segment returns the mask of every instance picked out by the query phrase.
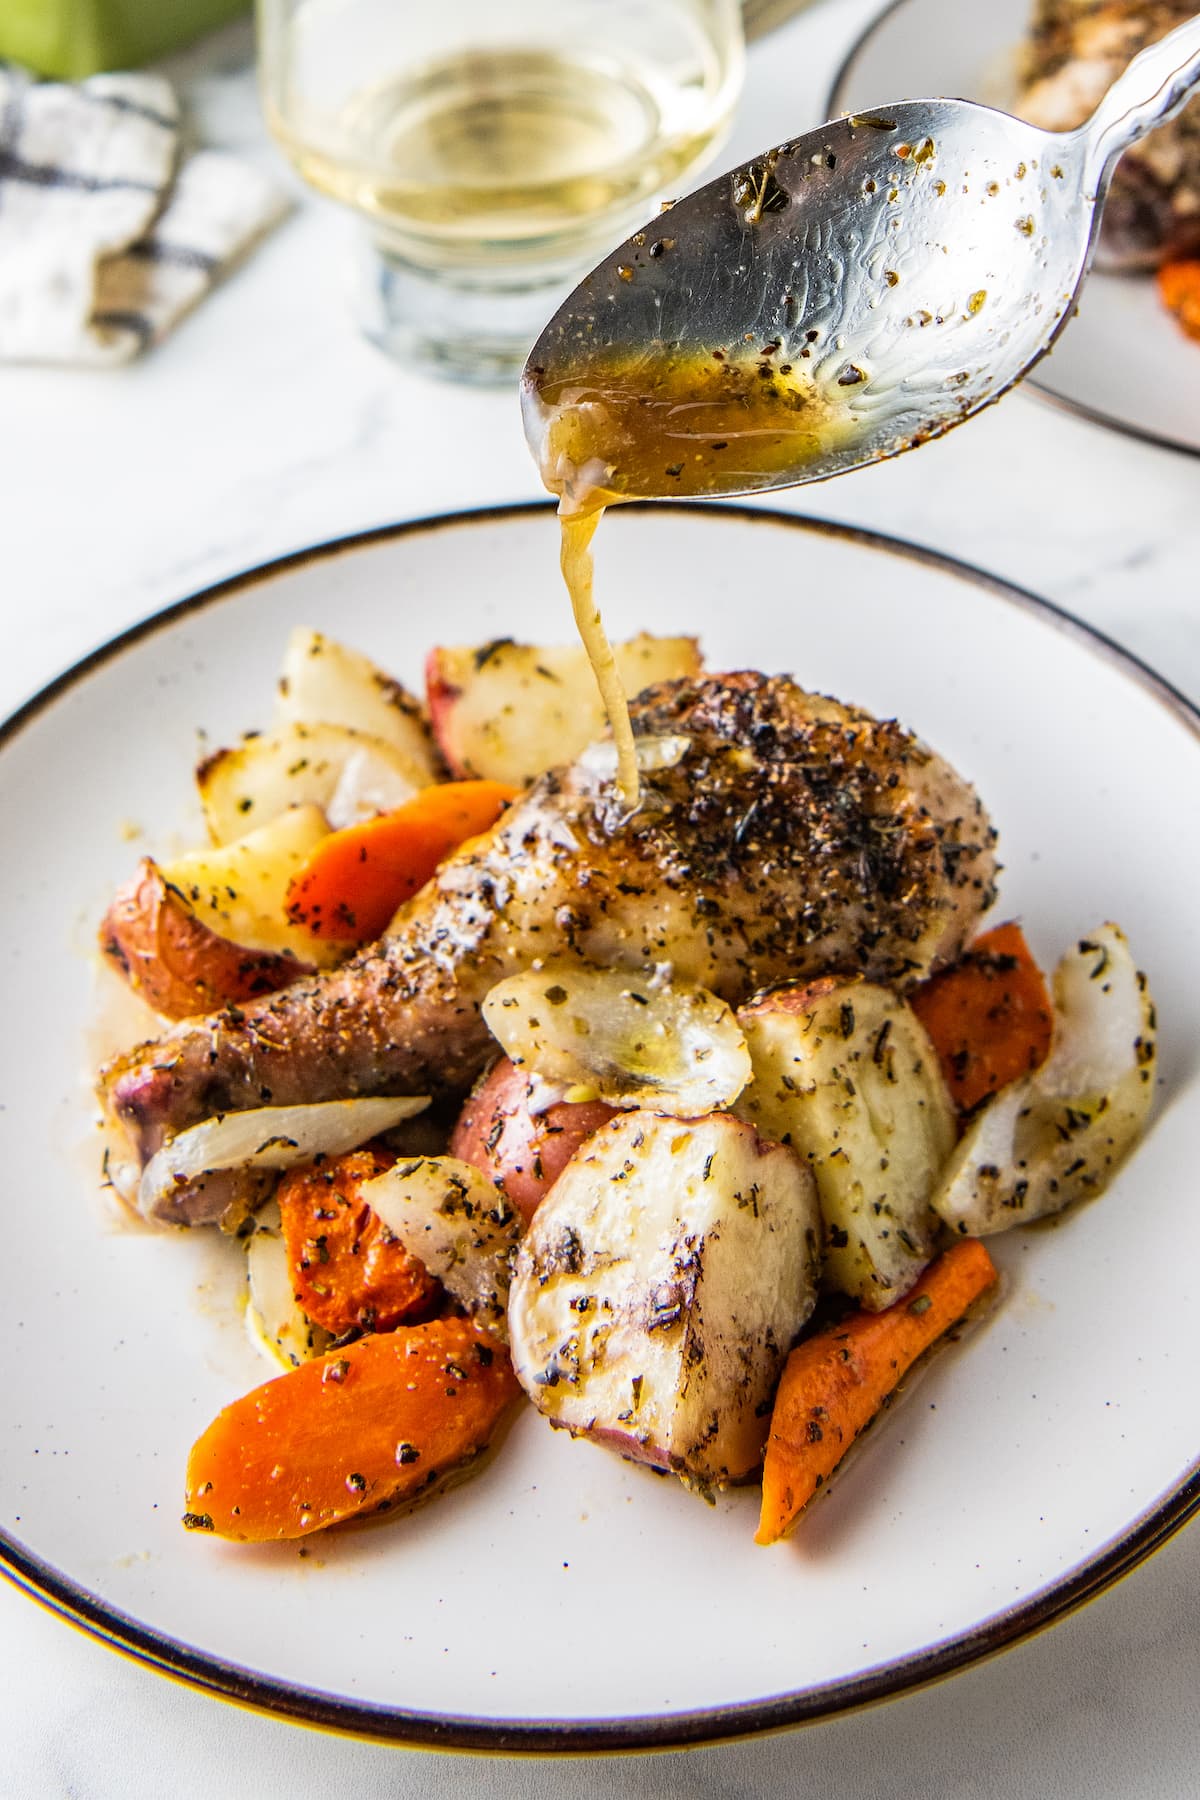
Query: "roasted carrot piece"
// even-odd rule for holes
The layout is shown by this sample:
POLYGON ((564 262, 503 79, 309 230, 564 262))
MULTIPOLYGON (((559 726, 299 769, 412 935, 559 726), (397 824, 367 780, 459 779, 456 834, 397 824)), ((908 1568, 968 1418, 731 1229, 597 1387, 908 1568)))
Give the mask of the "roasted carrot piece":
POLYGON ((340 1521, 414 1499, 425 1488, 482 1449, 519 1388, 504 1346, 465 1319, 448 1318, 364 1338, 271 1380, 222 1410, 194 1446, 187 1465, 185 1526, 244 1543, 298 1538, 340 1521))
POLYGON ((1018 924, 1009 921, 978 937, 956 965, 932 977, 907 996, 934 1044, 950 1091, 960 1111, 967 1112, 1007 1083, 1041 1065, 1050 1050, 1054 1013, 1046 984, 1018 924))
POLYGON ((366 943, 383 933, 398 907, 429 880, 442 860, 463 842, 491 826, 517 791, 496 781, 469 780, 426 787, 401 807, 324 837, 288 887, 287 917, 319 938, 350 944, 366 943))
POLYGON ((1191 337, 1200 339, 1200 259, 1182 259, 1165 263, 1158 269, 1158 282, 1161 298, 1166 306, 1176 317, 1185 333, 1191 337))
POLYGON ((777 1392, 765 1457, 760 1522, 755 1542, 770 1545, 788 1534, 802 1510, 917 1359, 996 1281, 996 1270, 982 1241, 964 1238, 929 1265, 906 1297, 880 1313, 857 1312, 805 1340, 790 1354, 777 1392))
POLYGON ((295 1296, 309 1319, 339 1337, 354 1328, 387 1331, 428 1311, 439 1286, 416 1256, 411 1255, 361 1196, 361 1183, 389 1168, 395 1159, 390 1153, 370 1145, 320 1165, 305 1165, 285 1175, 276 1191, 295 1296))

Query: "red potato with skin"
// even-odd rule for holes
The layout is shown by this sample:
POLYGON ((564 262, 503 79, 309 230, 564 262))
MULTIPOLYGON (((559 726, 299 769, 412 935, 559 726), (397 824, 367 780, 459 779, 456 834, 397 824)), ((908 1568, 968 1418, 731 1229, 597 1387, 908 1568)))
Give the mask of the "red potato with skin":
POLYGON ((465 779, 475 772, 459 742, 460 733, 456 729, 456 706, 461 690, 443 652, 436 647, 427 654, 425 665, 425 696, 431 731, 436 747, 453 779, 465 779))
MULTIPOLYGON (((604 731, 605 717, 591 669, 581 645, 533 645, 500 639, 478 646, 435 646, 426 661, 426 697, 433 736, 448 767, 456 777, 488 777, 521 787, 545 770, 572 760, 604 731)), ((657 637, 643 633, 613 648, 623 684, 631 696, 666 680, 697 675, 702 664, 696 639, 657 637)))
POLYGON ((134 877, 115 894, 101 924, 99 938, 103 954, 150 1006, 168 1018, 181 1019, 275 992, 308 971, 306 965, 289 955, 248 949, 218 935, 194 915, 183 895, 166 880, 152 859, 144 857, 134 877))
POLYGON ((536 1115, 529 1109, 531 1079, 504 1056, 495 1063, 465 1103, 451 1138, 448 1154, 476 1167, 498 1185, 528 1225, 541 1201, 581 1145, 613 1117, 616 1110, 602 1102, 561 1102, 536 1115))

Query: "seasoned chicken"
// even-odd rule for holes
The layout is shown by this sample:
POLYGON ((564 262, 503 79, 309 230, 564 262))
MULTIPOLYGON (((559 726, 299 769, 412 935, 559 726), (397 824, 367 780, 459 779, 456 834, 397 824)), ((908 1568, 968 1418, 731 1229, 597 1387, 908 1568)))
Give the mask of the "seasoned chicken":
POLYGON ((661 965, 737 1004, 765 986, 826 971, 854 972, 903 985, 955 955, 993 895, 995 833, 974 791, 941 759, 896 724, 804 691, 787 678, 742 673, 665 683, 641 695, 631 708, 638 736, 661 739, 637 814, 623 820, 615 794, 611 746, 595 746, 574 765, 542 775, 487 835, 464 846, 399 914, 389 934, 337 971, 307 978, 259 1002, 184 1023, 107 1067, 101 1094, 143 1161, 172 1134, 216 1112, 363 1094, 464 1091, 493 1047, 479 1009, 492 984, 541 956, 569 954, 646 973, 661 965))
MULTIPOLYGON (((1194 15, 1194 0, 1035 0, 1024 69, 1024 87, 1016 108, 1031 122, 1050 130, 1070 131, 1084 122, 1136 53, 1194 15)), ((1200 103, 1193 102, 1172 120, 1129 149, 1116 168, 1102 222, 1101 250, 1110 266, 1151 269, 1166 259, 1200 255, 1200 103)))

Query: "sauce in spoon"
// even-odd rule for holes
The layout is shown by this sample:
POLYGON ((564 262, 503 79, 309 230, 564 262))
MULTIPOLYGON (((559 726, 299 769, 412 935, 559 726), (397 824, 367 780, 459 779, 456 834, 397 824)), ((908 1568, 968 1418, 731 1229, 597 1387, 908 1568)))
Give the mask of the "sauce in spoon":
POLYGON ((794 468, 855 433, 851 398, 866 372, 843 365, 840 382, 831 387, 813 380, 806 367, 812 349, 804 343, 791 361, 778 340, 700 353, 649 345, 626 354, 584 358, 579 371, 553 381, 535 367, 527 371, 522 394, 526 430, 548 490, 558 494, 562 535, 561 564, 577 626, 609 717, 618 756, 617 783, 624 803, 632 810, 640 797, 636 747, 625 693, 593 594, 592 538, 606 506, 640 497, 697 496, 728 490, 730 483, 794 468))

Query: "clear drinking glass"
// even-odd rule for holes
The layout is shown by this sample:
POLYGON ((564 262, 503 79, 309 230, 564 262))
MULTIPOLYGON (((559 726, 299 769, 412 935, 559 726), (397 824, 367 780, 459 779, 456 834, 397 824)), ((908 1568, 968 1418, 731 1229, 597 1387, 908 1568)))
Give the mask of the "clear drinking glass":
POLYGON ((386 349, 466 380, 498 380, 519 369, 535 336, 575 280, 648 214, 655 196, 677 193, 723 135, 742 81, 742 22, 737 0, 258 0, 261 78, 268 125, 304 179, 365 217, 371 247, 361 266, 357 298, 365 330, 386 349))

